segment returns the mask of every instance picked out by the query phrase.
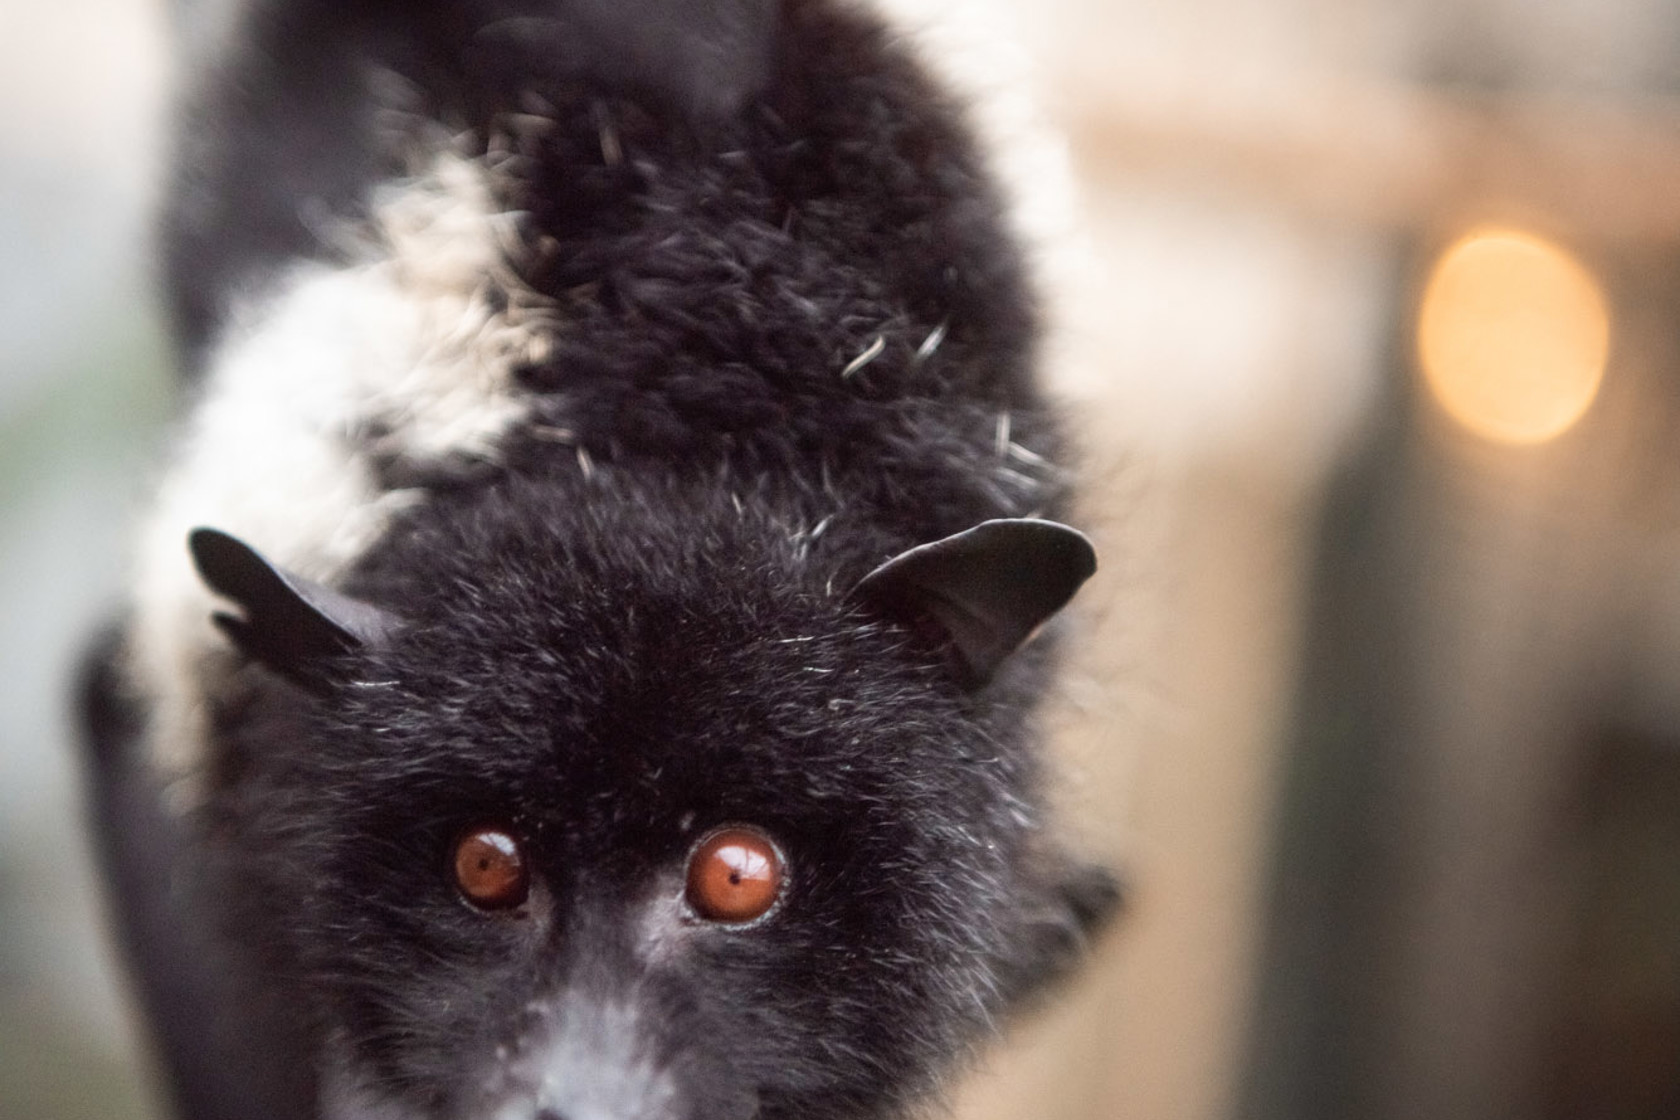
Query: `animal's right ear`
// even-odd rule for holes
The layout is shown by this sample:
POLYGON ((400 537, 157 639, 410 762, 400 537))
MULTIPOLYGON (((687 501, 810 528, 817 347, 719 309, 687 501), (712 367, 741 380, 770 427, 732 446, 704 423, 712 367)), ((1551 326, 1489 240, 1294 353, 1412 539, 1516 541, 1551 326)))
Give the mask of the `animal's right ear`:
POLYGON ((243 617, 219 611, 211 617, 216 626, 245 654, 296 683, 312 689, 323 685, 322 665, 333 658, 384 638, 394 628, 395 620, 383 610, 291 573, 271 562, 242 540, 219 530, 198 527, 189 534, 188 545, 196 567, 208 587, 242 607, 243 617))

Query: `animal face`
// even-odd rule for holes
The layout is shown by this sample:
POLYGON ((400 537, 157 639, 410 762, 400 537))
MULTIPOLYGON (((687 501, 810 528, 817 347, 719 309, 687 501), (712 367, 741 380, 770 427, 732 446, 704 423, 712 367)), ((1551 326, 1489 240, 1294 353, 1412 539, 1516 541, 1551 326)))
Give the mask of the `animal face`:
MULTIPOLYGON (((244 777, 226 811, 241 875, 261 884, 256 921, 325 1023, 333 1051, 325 1075, 329 1112, 414 1117, 642 1117, 669 1120, 875 1115, 923 1087, 929 1068, 983 1026, 1028 973, 1049 966, 1081 928, 1065 884, 1036 850, 1032 762, 1021 746, 1020 708, 974 692, 945 634, 867 600, 834 594, 811 545, 726 507, 674 524, 635 501, 610 503, 604 512, 554 510, 540 488, 528 488, 417 533, 352 584, 387 604, 377 636, 331 656, 330 684, 260 672, 227 724, 244 777), (449 558, 417 578, 413 555, 449 558)), ((1004 695, 1037 677, 1026 653, 991 684, 1004 695)), ((264 625, 254 594, 248 624, 264 625)), ((237 588, 212 558, 210 575, 237 588)))

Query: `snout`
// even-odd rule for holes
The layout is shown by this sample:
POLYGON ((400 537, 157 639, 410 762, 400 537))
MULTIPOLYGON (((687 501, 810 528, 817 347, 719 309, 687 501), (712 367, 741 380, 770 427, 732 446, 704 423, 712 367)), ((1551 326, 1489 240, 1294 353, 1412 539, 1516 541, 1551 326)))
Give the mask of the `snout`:
MULTIPOLYGON (((578 1113, 562 1112, 551 1109, 544 1108, 534 1114, 533 1120, 626 1120, 614 1114, 596 1112, 578 1113)), ((745 1114, 740 1120, 752 1120, 758 1115, 755 1107, 752 1112, 745 1114)), ((696 1120, 710 1120, 709 1117, 696 1117, 696 1120)))
POLYGON ((572 992, 531 1010, 533 1027, 516 1054, 510 1054, 490 1116, 495 1120, 753 1120, 760 1113, 755 1087, 743 1083, 727 1056, 704 1031, 670 1031, 670 1022, 644 1000, 603 999, 572 992))

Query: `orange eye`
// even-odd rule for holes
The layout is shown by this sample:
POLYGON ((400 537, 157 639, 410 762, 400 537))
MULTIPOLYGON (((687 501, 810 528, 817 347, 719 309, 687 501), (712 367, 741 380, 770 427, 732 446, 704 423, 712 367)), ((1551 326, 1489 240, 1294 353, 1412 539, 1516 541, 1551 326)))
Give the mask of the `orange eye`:
POLYGON ((480 909, 495 910, 512 908, 524 902, 528 894, 529 878, 523 853, 517 840, 507 832, 491 826, 468 831, 457 840, 453 852, 453 872, 456 884, 467 901, 480 909))
POLYGON ((713 832, 699 844, 690 857, 687 874, 686 898, 697 914, 710 921, 729 923, 749 922, 767 913, 779 898, 784 880, 784 866, 780 852, 768 837, 755 829, 732 827, 713 832))

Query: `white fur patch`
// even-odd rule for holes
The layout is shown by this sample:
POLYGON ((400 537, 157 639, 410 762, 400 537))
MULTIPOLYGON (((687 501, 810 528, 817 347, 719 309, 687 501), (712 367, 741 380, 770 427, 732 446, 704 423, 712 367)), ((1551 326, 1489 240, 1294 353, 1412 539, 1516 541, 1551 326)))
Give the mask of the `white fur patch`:
POLYGON ((1034 57, 1027 44, 1020 3, 1010 0, 869 0, 868 7, 909 43, 915 57, 965 106, 968 125, 977 133, 992 169, 1003 187, 1015 231, 1032 244, 1057 239, 1069 229, 1074 211, 1074 183, 1066 143, 1043 111, 1034 57))
POLYGON ((966 109, 966 120, 978 138, 987 164, 1002 188, 1010 229, 1022 244, 1043 318, 1046 384, 1058 394, 1082 395, 1092 374, 1092 323, 1102 321, 1096 260, 1082 235, 1086 222, 1066 137, 1045 111, 1045 86, 1031 34, 1035 29, 1019 0, 865 0, 867 6, 905 39, 916 58, 966 109))
POLYGON ((212 355, 204 388, 140 541, 135 582, 135 617, 129 650, 132 678, 155 705, 151 737, 154 758, 172 774, 188 773, 203 753, 204 694, 219 673, 225 641, 207 623, 215 602, 193 569, 184 543, 190 529, 205 524, 238 535, 275 562, 310 578, 330 582, 377 540, 394 512, 418 496, 414 491, 380 490, 374 468, 375 457, 424 466, 459 454, 494 459, 499 439, 527 410, 510 376, 519 363, 540 357, 553 324, 546 306, 511 277, 503 257, 510 217, 498 213, 481 167, 447 152, 414 178, 375 191, 372 234, 353 266, 302 263, 233 317, 212 355))

